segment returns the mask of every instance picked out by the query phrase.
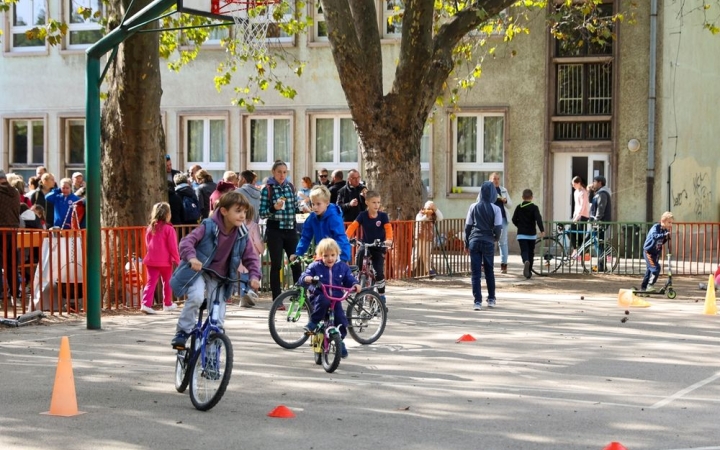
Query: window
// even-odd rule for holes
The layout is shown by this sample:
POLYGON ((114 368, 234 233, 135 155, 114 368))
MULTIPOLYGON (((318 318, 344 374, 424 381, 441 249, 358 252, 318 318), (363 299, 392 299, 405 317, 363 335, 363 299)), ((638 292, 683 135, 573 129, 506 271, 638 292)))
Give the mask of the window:
POLYGON ((453 131, 453 186, 469 192, 479 192, 480 185, 487 180, 492 172, 502 173, 504 169, 505 117, 504 113, 484 113, 480 114, 459 114, 452 123, 453 131))
POLYGON ((100 19, 104 13, 103 0, 64 0, 64 4, 70 9, 64 13, 69 17, 68 23, 69 27, 67 37, 67 49, 83 49, 96 42, 102 37, 103 33, 100 23, 100 19), (92 10, 91 16, 86 19, 78 12, 80 8, 87 8, 92 10))
POLYGON ((285 32, 280 25, 283 23, 291 21, 295 12, 295 5, 293 0, 287 3, 268 3, 265 10, 257 9, 258 14, 249 18, 251 26, 259 28, 256 31, 248 32, 251 36, 256 36, 261 29, 267 27, 266 38, 268 44, 273 44, 294 43, 294 37, 285 32), (275 21, 276 14, 281 16, 280 21, 275 21))
POLYGON ((223 174, 226 169, 227 140, 226 119, 219 117, 183 117, 185 134, 186 167, 198 164, 208 171, 214 180, 221 180, 223 174))
POLYGON ((64 154, 65 176, 69 178, 75 172, 80 172, 85 173, 85 118, 64 119, 64 154))
POLYGON ((359 169, 359 142, 354 121, 349 117, 316 116, 313 121, 312 140, 314 148, 315 162, 313 169, 318 170, 323 167, 329 167, 340 170, 359 169))
POLYGON ((402 29, 402 15, 404 12, 404 0, 383 0, 384 5, 383 9, 383 19, 381 31, 383 38, 400 38, 402 29))
POLYGON ((554 122, 554 139, 559 140, 611 140, 612 90, 612 63, 574 64, 556 64, 557 72, 556 115, 554 122), (583 116, 571 121, 568 116, 583 116), (557 116, 567 116, 561 118, 557 116))
POLYGON ((33 28, 37 26, 45 26, 47 18, 47 7, 44 0, 21 0, 12 5, 11 40, 12 51, 17 52, 23 52, 40 51, 45 50, 46 44, 44 40, 40 39, 28 39, 25 33, 33 28))
POLYGON ((429 194, 431 193, 431 174, 430 170, 431 140, 431 125, 426 123, 421 141, 421 151, 420 155, 421 175, 422 182, 429 194))
POLYGON ((35 167, 44 165, 45 145, 45 131, 43 119, 14 119, 9 121, 10 139, 9 147, 10 151, 9 160, 9 168, 11 172, 22 174, 27 182, 28 176, 35 176, 35 167))
POLYGON ((214 25, 221 24, 225 26, 214 26, 203 28, 191 28, 180 31, 178 35, 179 43, 180 47, 184 49, 195 44, 195 39, 198 39, 200 34, 207 33, 208 35, 202 45, 204 47, 215 47, 220 48, 222 40, 227 40, 230 36, 230 31, 232 27, 232 22, 222 21, 211 19, 202 18, 197 16, 193 19, 214 25))
POLYGON ((249 129, 246 133, 248 140, 248 168, 256 173, 259 180, 271 175, 272 164, 279 159, 290 165, 293 155, 293 135, 290 117, 272 117, 252 116, 248 122, 249 129))
POLYGON ((313 0, 314 16, 314 41, 324 42, 328 42, 328 34, 327 25, 325 21, 323 8, 322 4, 320 0, 313 0))

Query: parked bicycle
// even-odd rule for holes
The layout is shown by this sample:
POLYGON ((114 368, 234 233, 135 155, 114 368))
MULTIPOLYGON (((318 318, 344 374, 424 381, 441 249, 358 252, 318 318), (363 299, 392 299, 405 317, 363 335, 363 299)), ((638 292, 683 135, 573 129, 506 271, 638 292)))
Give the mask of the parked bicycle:
POLYGON ((220 298, 227 285, 240 282, 240 280, 221 276, 213 270, 203 267, 203 272, 214 277, 219 280, 213 292, 206 296, 199 310, 197 323, 191 332, 188 341, 190 345, 183 348, 179 348, 177 352, 175 375, 175 387, 178 392, 183 393, 189 385, 192 404, 199 410, 206 411, 215 406, 220 400, 225 392, 231 376, 233 364, 233 351, 231 341, 222 329, 218 327, 220 301, 226 300, 220 298), (208 310, 207 316, 203 322, 203 311, 208 310))
MULTIPOLYGON (((308 322, 312 312, 307 289, 300 279, 293 287, 280 294, 274 301, 271 307, 268 319, 269 331, 274 341, 283 348, 290 349, 298 348, 306 342, 308 338, 303 329, 304 325, 308 322)), ((378 312, 378 305, 382 305, 382 301, 373 288, 366 288, 356 294, 348 296, 347 300, 348 304, 346 313, 349 324, 348 332, 354 340, 361 344, 371 344, 378 340, 384 331, 387 319, 387 314, 385 308, 379 308, 382 312, 378 312)), ((309 264, 314 259, 307 257, 298 258, 293 263, 309 264)))
POLYGON ((549 273, 554 273, 564 266, 570 267, 580 260, 584 273, 610 273, 617 268, 619 261, 619 254, 616 248, 609 242, 599 238, 599 225, 595 224, 591 225, 589 230, 572 230, 565 224, 558 224, 556 232, 549 236, 537 239, 532 271, 536 274, 549 273), (584 237, 581 244, 572 255, 570 244, 570 236, 573 232, 584 237))

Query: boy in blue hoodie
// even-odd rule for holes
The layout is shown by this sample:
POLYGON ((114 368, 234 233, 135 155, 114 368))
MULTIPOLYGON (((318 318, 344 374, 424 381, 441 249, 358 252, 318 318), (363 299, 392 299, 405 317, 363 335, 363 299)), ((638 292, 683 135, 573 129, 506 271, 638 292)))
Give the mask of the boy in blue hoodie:
POLYGON ((484 270, 488 293, 487 305, 490 309, 496 306, 494 267, 494 246, 501 236, 503 223, 501 209, 494 203, 497 196, 494 184, 488 180, 481 185, 480 196, 480 201, 471 205, 468 211, 465 228, 465 247, 469 251, 471 260, 471 278, 474 301, 474 310, 479 311, 482 307, 481 276, 481 270, 484 270))
POLYGON ((349 262, 351 257, 351 248, 348 237, 346 235, 341 209, 337 204, 330 204, 330 198, 331 194, 326 186, 316 186, 311 189, 310 196, 313 212, 308 216, 304 224, 301 237, 296 247, 295 253, 289 257, 292 262, 298 255, 304 255, 307 251, 312 241, 318 243, 325 238, 331 238, 336 241, 340 249, 340 260, 344 262, 349 262))
POLYGON ((672 213, 668 211, 663 213, 659 223, 655 223, 650 229, 647 235, 643 248, 643 253, 647 268, 644 277, 642 281, 640 290, 648 292, 656 292, 655 284, 659 276, 661 268, 659 261, 663 245, 670 240, 670 233, 674 217, 672 213))

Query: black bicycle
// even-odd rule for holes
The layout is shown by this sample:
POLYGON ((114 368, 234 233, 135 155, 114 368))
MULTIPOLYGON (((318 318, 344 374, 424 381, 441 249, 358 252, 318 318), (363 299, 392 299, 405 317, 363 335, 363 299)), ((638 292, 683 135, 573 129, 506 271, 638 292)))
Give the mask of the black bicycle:
POLYGON ((220 302, 225 300, 220 298, 225 286, 240 282, 240 280, 221 276, 211 269, 203 267, 203 276, 211 276, 219 281, 213 292, 205 298, 199 309, 197 324, 191 332, 188 341, 190 345, 177 351, 175 378, 175 389, 181 393, 190 385, 190 398, 195 408, 202 411, 206 411, 214 407, 220 400, 225 392, 231 376, 233 364, 233 351, 231 341, 222 329, 218 327, 220 302), (207 308, 208 314, 203 322, 203 313, 207 308))

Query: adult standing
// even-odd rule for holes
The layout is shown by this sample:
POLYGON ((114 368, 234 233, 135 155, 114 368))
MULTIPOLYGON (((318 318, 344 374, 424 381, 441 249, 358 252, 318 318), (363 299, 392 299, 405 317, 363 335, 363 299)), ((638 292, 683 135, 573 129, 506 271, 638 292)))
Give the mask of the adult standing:
POLYGON ((339 190, 343 188, 346 184, 346 181, 343 179, 344 175, 343 171, 339 170, 332 171, 332 182, 329 190, 331 194, 330 203, 336 203, 339 190))
POLYGON ((182 198, 177 194, 175 190, 175 186, 174 182, 167 181, 168 197, 168 202, 170 206, 171 216, 171 224, 175 226, 176 225, 183 225, 183 207, 182 198))
POLYGON ((240 176, 242 185, 235 190, 246 197, 253 209, 253 213, 252 218, 255 223, 259 223, 260 215, 259 217, 260 199, 261 191, 255 184, 257 177, 254 171, 246 170, 240 173, 240 176))
POLYGON ((60 189, 56 187, 55 177, 49 173, 45 173, 41 176, 40 187, 31 198, 32 205, 38 205, 44 208, 45 212, 45 222, 51 226, 54 222, 54 205, 46 201, 47 196, 54 192, 60 193, 60 189))
POLYGON ((422 208, 417 214, 415 220, 415 244, 413 249, 412 266, 413 275, 417 277, 420 276, 431 275, 434 270, 432 263, 432 249, 435 238, 435 231, 436 223, 443 220, 443 214, 432 201, 427 201, 422 208))
POLYGON ((172 163, 171 156, 167 153, 165 157, 166 169, 166 177, 168 181, 174 182, 174 176, 180 173, 179 169, 178 171, 172 168, 172 163))
MULTIPOLYGON (((20 223, 20 195, 16 188, 10 185, 4 171, 0 170, 0 229, 9 228, 13 229, 0 231, 0 251, 2 251, 3 286, 9 287, 11 296, 17 295, 17 261, 16 246, 13 245, 13 238, 20 223)), ((0 291, 0 299, 4 298, 4 293, 0 291)))
POLYGON ((83 174, 80 172, 74 172, 71 177, 72 181, 72 191, 75 192, 80 189, 86 186, 83 174))
POLYGON ((578 239, 578 235, 585 231, 585 225, 581 223, 589 221, 590 207, 588 192, 584 182, 581 177, 575 176, 572 180, 574 204, 570 237, 570 243, 572 250, 572 258, 576 257, 576 252, 578 239))
MULTIPOLYGON (((593 189, 595 193, 592 199, 590 210, 591 220, 595 222, 608 222, 612 221, 612 197, 610 189, 606 185, 606 178, 603 176, 595 176, 593 180, 593 189)), ((605 229, 601 224, 598 228, 598 240, 605 240, 605 229)), ((602 271, 604 270, 599 261, 598 266, 598 270, 602 271)))
POLYGON ((494 268, 494 243, 498 241, 502 234, 503 219, 502 214, 502 208, 496 205, 497 192, 493 182, 487 181, 482 184, 478 201, 470 206, 466 219, 465 230, 465 247, 470 252, 471 266, 471 279, 474 302, 474 310, 478 311, 482 309, 481 271, 484 271, 488 291, 487 304, 489 308, 493 308, 496 304, 494 268))
POLYGON ((203 218, 208 218, 210 211, 210 198, 217 186, 212 177, 206 170, 200 169, 195 172, 195 181, 196 181, 194 189, 196 195, 201 209, 203 218))
MULTIPOLYGON (((298 241, 298 237, 295 228, 295 216, 298 211, 294 187, 287 179, 288 168, 285 162, 278 160, 273 164, 271 172, 272 176, 268 178, 267 183, 262 189, 260 197, 260 216, 267 219, 266 228, 266 241, 271 262, 270 273, 270 282, 273 299, 281 294, 280 272, 283 266, 284 258, 283 251, 288 257, 295 253, 298 241)), ((295 264, 291 266, 293 281, 297 280, 301 274, 300 266, 295 264)))
POLYGON ((318 172, 318 179, 315 185, 322 185, 330 189, 330 188, 332 184, 329 178, 328 174, 328 170, 325 168, 321 168, 318 172))
POLYGON ((336 202, 343 212, 343 218, 344 222, 351 222, 356 219, 360 212, 365 211, 367 208, 365 201, 365 193, 367 189, 360 179, 360 173, 355 169, 348 171, 348 179, 346 185, 338 191, 337 201, 336 202))
MULTIPOLYGON (((502 217, 502 233, 498 242, 500 250, 501 260, 501 273, 507 273, 508 254, 508 215, 507 211, 511 210, 513 205, 506 188, 500 185, 500 177, 497 172, 493 172, 488 179, 493 183, 496 194, 494 204, 500 208, 502 217)), ((478 201, 480 201, 480 194, 478 197, 478 201)))

